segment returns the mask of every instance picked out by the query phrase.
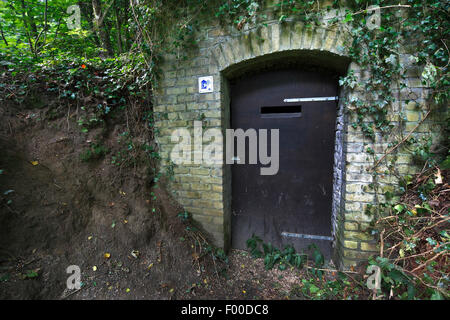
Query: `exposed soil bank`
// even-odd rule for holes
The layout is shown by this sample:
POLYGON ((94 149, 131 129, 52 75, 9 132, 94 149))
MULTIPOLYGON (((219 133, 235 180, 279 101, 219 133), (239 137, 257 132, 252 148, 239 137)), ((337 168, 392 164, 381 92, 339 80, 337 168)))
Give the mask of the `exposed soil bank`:
POLYGON ((47 119, 52 106, 36 109, 25 109, 14 106, 0 106, 0 234, 0 299, 263 299, 300 298, 290 293, 292 287, 298 286, 302 275, 299 271, 290 270, 283 272, 277 270, 265 271, 262 260, 253 260, 245 252, 235 251, 229 254, 229 263, 213 260, 211 254, 202 254, 194 237, 206 235, 187 231, 187 224, 177 215, 184 210, 164 191, 163 184, 148 184, 153 178, 145 168, 112 165, 111 157, 117 150, 117 135, 126 126, 119 120, 102 129, 95 129, 85 133, 80 132, 76 122, 76 111, 52 120, 47 119), (76 265, 81 268, 83 287, 78 292, 66 289, 67 266, 76 265), (82 162, 80 155, 95 141, 100 141, 109 151, 105 156, 82 162))

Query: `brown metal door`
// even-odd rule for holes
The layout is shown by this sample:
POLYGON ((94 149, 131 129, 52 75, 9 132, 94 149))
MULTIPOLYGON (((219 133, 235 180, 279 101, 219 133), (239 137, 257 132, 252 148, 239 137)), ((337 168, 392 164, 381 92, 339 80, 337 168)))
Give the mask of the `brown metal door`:
POLYGON ((328 97, 337 95, 337 78, 333 75, 309 71, 293 70, 279 70, 260 73, 231 82, 231 129, 279 129, 279 172, 272 176, 261 176, 260 171, 261 165, 248 164, 248 145, 246 148, 247 164, 232 164, 232 247, 245 249, 247 240, 254 234, 281 248, 286 244, 292 244, 299 251, 315 242, 327 257, 331 251, 331 212, 333 185, 333 163, 337 101, 286 103, 284 99, 311 97, 328 97))

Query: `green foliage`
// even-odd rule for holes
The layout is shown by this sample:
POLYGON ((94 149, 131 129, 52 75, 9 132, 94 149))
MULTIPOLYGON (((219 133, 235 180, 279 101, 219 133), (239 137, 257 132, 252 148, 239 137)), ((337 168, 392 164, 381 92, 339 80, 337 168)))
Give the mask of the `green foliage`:
POLYGON ((176 164, 171 160, 169 160, 169 162, 166 167, 166 176, 168 177, 170 181, 174 181, 175 177, 174 168, 175 170, 176 164))
POLYGON ((234 0, 230 1, 223 1, 215 13, 216 17, 224 18, 236 25, 238 29, 241 29, 243 25, 255 17, 257 12, 261 5, 262 1, 246 0, 234 0))
POLYGON ((247 246, 253 258, 263 258, 266 271, 272 269, 276 266, 282 271, 290 268, 305 269, 306 274, 302 276, 301 283, 295 286, 291 289, 290 295, 305 298, 316 300, 329 299, 357 299, 366 289, 358 282, 352 284, 348 276, 342 272, 337 272, 337 276, 333 279, 325 277, 323 269, 325 262, 324 256, 316 245, 312 244, 308 247, 310 255, 312 259, 312 265, 307 268, 303 268, 308 264, 308 255, 296 253, 295 249, 289 245, 285 246, 284 250, 279 250, 269 243, 265 243, 257 236, 253 235, 247 242, 247 246))
POLYGON ((37 278, 39 275, 37 271, 35 270, 29 270, 22 276, 26 279, 30 279, 37 278))
POLYGON ((186 211, 180 213, 179 212, 178 217, 184 222, 190 221, 191 217, 189 213, 186 211))
POLYGON ((253 235, 246 243, 249 250, 253 258, 263 258, 264 260, 265 269, 269 270, 277 266, 279 270, 285 270, 289 267, 295 267, 301 269, 307 260, 307 256, 303 254, 296 253, 295 249, 289 245, 285 246, 284 250, 280 250, 276 248, 270 243, 263 243, 262 239, 255 235, 253 235), (262 246, 263 251, 260 250, 262 246))
POLYGON ((400 268, 389 260, 390 259, 379 257, 369 259, 369 264, 378 266, 381 270, 381 291, 386 294, 390 294, 390 290, 393 290, 401 292, 400 298, 409 300, 414 299, 416 292, 413 279, 410 277, 400 268))
POLYGON ((93 144, 93 145, 84 151, 80 154, 80 159, 85 162, 96 160, 100 159, 108 153, 108 148, 100 144, 93 144))
POLYGON ((212 256, 213 260, 217 260, 221 261, 225 263, 228 263, 228 257, 223 249, 221 248, 216 247, 209 244, 207 244, 204 249, 204 255, 209 254, 212 256))
POLYGON ((313 300, 332 300, 336 299, 343 300, 356 300, 364 293, 364 289, 360 287, 361 283, 352 283, 352 282, 348 275, 342 272, 337 272, 335 279, 319 279, 315 277, 303 278, 300 285, 291 290, 291 295, 293 295, 313 300))
POLYGON ((252 256, 252 257, 257 258, 261 258, 263 254, 259 249, 259 245, 262 243, 262 239, 261 239, 257 236, 253 234, 251 238, 246 241, 247 248, 249 249, 252 256))
POLYGON ((432 174, 426 173, 429 178, 406 176, 402 184, 402 202, 395 201, 382 203, 370 207, 369 212, 375 216, 372 225, 373 232, 383 238, 384 247, 382 252, 390 257, 374 256, 368 262, 381 268, 381 289, 378 296, 393 297, 400 299, 435 299, 449 296, 448 290, 449 278, 445 265, 445 258, 450 251, 450 239, 447 222, 450 216, 450 211, 444 208, 439 212, 434 208, 443 199, 439 197, 442 184, 436 185, 435 178, 442 173, 433 168, 432 174))

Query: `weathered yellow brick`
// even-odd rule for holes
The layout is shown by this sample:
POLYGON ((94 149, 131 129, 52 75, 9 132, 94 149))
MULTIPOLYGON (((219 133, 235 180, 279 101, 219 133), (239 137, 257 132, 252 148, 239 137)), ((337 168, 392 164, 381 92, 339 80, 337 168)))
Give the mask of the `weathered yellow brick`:
POLYGON ((323 41, 325 30, 322 28, 316 28, 315 31, 314 41, 312 45, 312 49, 318 50, 321 49, 323 44, 324 40, 323 41))
POLYGON ((185 191, 183 192, 179 192, 180 194, 181 195, 187 198, 194 199, 198 199, 202 196, 201 195, 199 192, 185 191))
POLYGON ((202 168, 191 168, 190 171, 191 174, 194 175, 199 175, 203 176, 211 174, 210 173, 210 169, 202 168))
POLYGON ((209 190, 211 189, 211 185, 207 184, 199 184, 195 183, 191 184, 191 186, 192 191, 193 190, 204 191, 209 190))
POLYGON ((420 118, 420 113, 416 111, 407 111, 406 113, 406 117, 408 121, 413 122, 418 122, 420 118))
POLYGON ((348 231, 344 231, 344 237, 345 239, 354 240, 362 240, 366 241, 374 239, 373 238, 373 236, 363 232, 348 231))
POLYGON ((279 50, 280 44, 280 28, 279 24, 276 23, 271 25, 271 40, 272 44, 271 49, 272 47, 272 52, 276 52, 279 50))
POLYGON ((351 184, 350 183, 346 185, 346 192, 350 193, 361 192, 362 190, 362 185, 357 183, 351 184))
POLYGON ((365 252, 354 250, 344 250, 344 255, 346 258, 358 260, 362 260, 366 259, 371 255, 367 252, 365 252))
POLYGON ((217 209, 213 209, 207 208, 209 209, 202 209, 202 211, 205 215, 216 216, 223 216, 223 210, 217 209))
POLYGON ((344 241, 344 247, 351 249, 357 249, 358 245, 358 242, 352 241, 344 241))
POLYGON ((177 176, 175 179, 180 182, 185 183, 199 182, 200 181, 199 177, 190 175, 179 175, 181 176, 177 176))
POLYGON ((362 208, 360 203, 356 202, 352 202, 346 201, 345 206, 345 210, 349 212, 358 212, 362 208))
POLYGON ((406 103, 405 109, 406 107, 406 110, 417 110, 418 106, 418 104, 414 101, 410 101, 407 105, 406 103))
POLYGON ((371 216, 364 214, 365 209, 365 205, 363 209, 363 210, 358 211, 350 212, 345 213, 345 220, 348 221, 366 222, 370 222, 374 219, 371 216))
POLYGON ((156 105, 154 108, 154 112, 165 112, 166 110, 166 105, 156 105))
POLYGON ((177 95, 186 93, 186 88, 181 87, 174 87, 172 88, 167 88, 166 90, 166 94, 169 95, 177 95))
POLYGON ((376 252, 379 251, 379 246, 377 244, 373 243, 362 242, 360 243, 361 249, 361 250, 366 251, 376 252))
POLYGON ((222 200, 223 198, 222 194, 220 193, 219 193, 206 192, 202 194, 202 198, 204 199, 211 200, 222 200))
POLYGON ((261 47, 261 53, 264 54, 268 54, 270 51, 270 44, 269 31, 268 27, 264 26, 261 30, 261 36, 262 40, 261 47))
POLYGON ((347 201, 364 202, 373 202, 374 200, 374 195, 372 194, 363 193, 357 194, 356 193, 354 194, 347 193, 345 197, 347 201))
POLYGON ((347 221, 344 225, 345 230, 349 230, 351 231, 358 230, 358 224, 356 223, 348 222, 347 221))
POLYGON ((189 169, 186 167, 178 166, 173 169, 173 170, 175 174, 185 174, 189 173, 189 169))
POLYGON ((225 30, 224 30, 220 27, 216 28, 215 28, 208 31, 208 36, 211 37, 215 37, 224 36, 226 34, 225 30))
POLYGON ((323 43, 322 48, 327 51, 329 51, 332 47, 335 41, 336 35, 336 31, 334 30, 327 32, 326 37, 323 43))
POLYGON ((232 50, 231 46, 227 43, 222 43, 221 46, 222 46, 222 50, 226 59, 225 60, 228 65, 233 63, 235 59, 234 58, 233 50, 232 50))

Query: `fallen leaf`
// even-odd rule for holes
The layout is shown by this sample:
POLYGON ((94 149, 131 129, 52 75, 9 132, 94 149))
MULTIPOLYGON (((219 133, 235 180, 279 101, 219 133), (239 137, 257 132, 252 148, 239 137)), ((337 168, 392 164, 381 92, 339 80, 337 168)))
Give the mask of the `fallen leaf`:
POLYGON ((429 203, 430 205, 438 207, 440 205, 440 201, 436 199, 437 200, 430 200, 429 203))
POLYGON ((436 176, 435 183, 436 184, 442 184, 443 182, 443 180, 440 169, 438 167, 438 170, 435 176, 436 176))
POLYGON ((140 253, 138 250, 133 250, 131 253, 132 256, 136 259, 139 257, 140 253))
POLYGON ((32 270, 28 270, 26 274, 25 273, 25 278, 29 278, 30 279, 38 277, 38 273, 40 270, 40 268, 32 270))
POLYGON ((37 161, 31 161, 31 164, 34 166, 36 166, 40 163, 37 161))
POLYGON ((104 256, 104 258, 109 259, 111 256, 111 254, 109 253, 105 253, 104 256))

